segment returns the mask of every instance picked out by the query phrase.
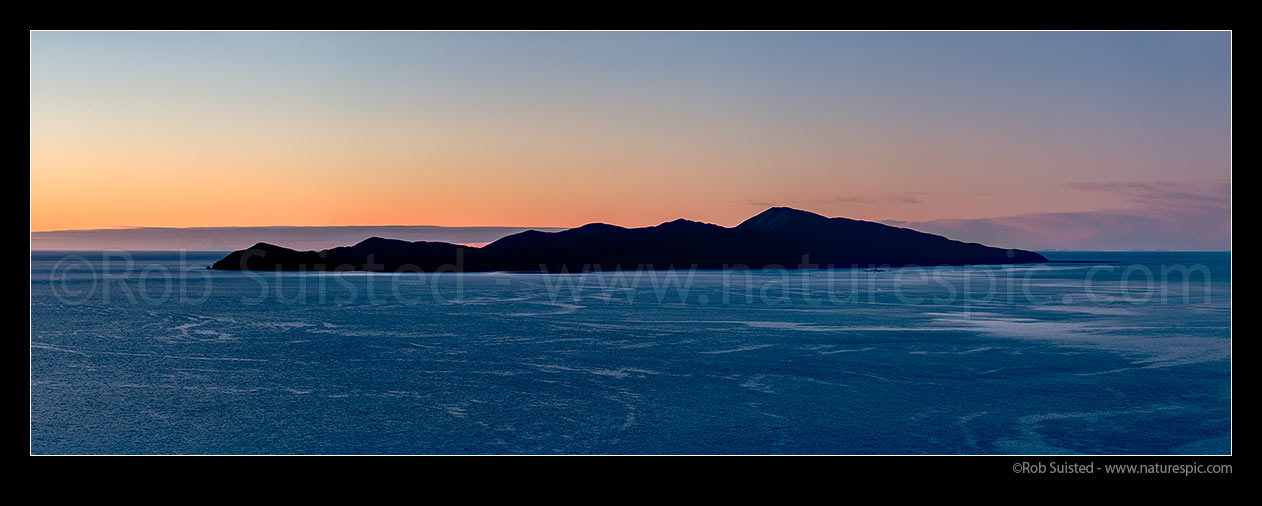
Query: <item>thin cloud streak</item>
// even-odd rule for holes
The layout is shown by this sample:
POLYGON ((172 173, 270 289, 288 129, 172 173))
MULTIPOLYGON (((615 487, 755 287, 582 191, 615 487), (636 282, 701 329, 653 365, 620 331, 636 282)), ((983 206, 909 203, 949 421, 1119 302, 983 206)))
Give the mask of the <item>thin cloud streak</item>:
POLYGON ((906 192, 902 193, 885 194, 873 197, 855 196, 840 196, 824 201, 829 202, 857 204, 898 203, 917 205, 922 203, 922 196, 928 194, 925 192, 906 192))
POLYGON ((1116 209, 1074 212, 1033 213, 1014 216, 974 219, 944 219, 913 222, 890 220, 886 223, 959 239, 1007 247, 1034 249, 1124 250, 1137 249, 1200 250, 1230 250, 1230 206, 1231 190, 1230 179, 1181 182, 1166 181, 1106 183, 1065 183, 1064 187, 1082 191, 1103 192, 1115 195, 1124 206, 1116 209))

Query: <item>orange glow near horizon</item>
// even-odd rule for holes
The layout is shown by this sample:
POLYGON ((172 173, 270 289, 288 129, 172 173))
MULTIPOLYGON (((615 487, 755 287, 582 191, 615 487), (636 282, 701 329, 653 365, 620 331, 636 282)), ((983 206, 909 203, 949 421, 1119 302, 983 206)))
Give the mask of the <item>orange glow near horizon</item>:
MULTIPOLYGON (((796 139, 791 133, 751 126, 647 134, 640 140, 598 130, 579 133, 571 124, 540 116, 511 129, 525 133, 486 137, 505 121, 442 130, 410 129, 415 138, 389 133, 395 126, 326 125, 306 128, 305 137, 254 129, 240 133, 202 124, 162 125, 138 124, 122 131, 104 124, 63 129, 61 124, 39 118, 32 119, 31 231, 144 226, 397 225, 492 226, 576 226, 595 221, 642 227, 681 217, 731 226, 771 205, 788 205, 828 215, 874 220, 987 217, 1007 213, 1084 210, 1113 204, 1106 195, 1055 191, 1068 172, 1087 180, 1089 174, 1060 167, 1082 167, 1086 155, 1013 139, 998 123, 982 134, 925 128, 922 138, 832 129, 826 139, 796 139), (1015 171, 1010 160, 1021 160, 1026 167, 1015 171)), ((1119 174, 1138 163, 1113 166, 1119 174)))
POLYGON ((902 191, 896 182, 866 180, 866 186, 853 185, 844 171, 785 178, 792 170, 779 169, 761 176, 755 162, 741 168, 741 160, 690 161, 653 163, 645 170, 615 153, 608 162, 591 164, 561 156, 532 163, 505 153, 509 160, 434 160, 429 171, 379 167, 356 169, 351 161, 340 161, 316 150, 300 158, 278 163, 274 154, 212 158, 197 154, 150 159, 139 155, 123 162, 122 157, 90 152, 78 159, 33 150, 31 185, 31 231, 145 226, 186 227, 200 226, 339 225, 546 226, 570 227, 598 221, 628 226, 648 226, 681 217, 731 226, 771 205, 788 205, 829 215, 865 219, 927 219, 935 216, 970 217, 1013 211, 1063 210, 1067 207, 1109 204, 1102 196, 1086 194, 1076 203, 1003 195, 992 184, 989 209, 972 202, 973 197, 955 200, 913 188, 958 189, 961 195, 977 195, 948 177, 902 191), (842 191, 828 194, 825 188, 838 188, 842 191))

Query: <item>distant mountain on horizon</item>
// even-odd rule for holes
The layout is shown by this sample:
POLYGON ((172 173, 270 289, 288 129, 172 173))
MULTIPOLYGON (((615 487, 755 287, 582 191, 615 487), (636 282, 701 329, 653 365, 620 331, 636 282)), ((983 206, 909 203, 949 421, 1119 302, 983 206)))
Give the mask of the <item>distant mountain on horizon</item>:
POLYGON ((528 230, 561 231, 564 227, 476 226, 390 225, 288 226, 271 226, 163 227, 135 227, 69 230, 34 231, 30 233, 32 250, 104 250, 213 251, 224 252, 247 248, 259 242, 278 243, 297 250, 321 250, 360 241, 367 237, 388 237, 409 241, 436 241, 479 246, 487 244, 505 236, 528 230))
POLYGON ((243 250, 234 251, 209 267, 217 270, 354 271, 494 271, 581 272, 647 269, 800 268, 828 268, 1040 263, 1048 260, 1033 251, 997 248, 873 222, 823 216, 787 207, 773 207, 731 228, 681 218, 652 227, 627 228, 598 222, 556 232, 529 230, 501 238, 480 248, 441 242, 402 240, 372 237, 355 244, 317 251, 299 251, 262 242, 243 250))

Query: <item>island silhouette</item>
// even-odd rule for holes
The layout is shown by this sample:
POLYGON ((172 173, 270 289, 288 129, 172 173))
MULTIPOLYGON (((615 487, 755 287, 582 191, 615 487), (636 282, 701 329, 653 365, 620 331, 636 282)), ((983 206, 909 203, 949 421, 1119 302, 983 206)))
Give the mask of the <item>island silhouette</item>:
POLYGON ((441 242, 399 240, 373 237, 355 244, 318 251, 299 251, 261 242, 243 250, 234 251, 208 268, 222 270, 447 272, 521 271, 563 273, 649 269, 692 269, 841 268, 1040 263, 1048 260, 1033 251, 998 248, 868 221, 828 217, 787 207, 773 207, 731 228, 681 218, 652 227, 626 228, 599 222, 557 232, 526 231, 501 238, 480 248, 441 242))

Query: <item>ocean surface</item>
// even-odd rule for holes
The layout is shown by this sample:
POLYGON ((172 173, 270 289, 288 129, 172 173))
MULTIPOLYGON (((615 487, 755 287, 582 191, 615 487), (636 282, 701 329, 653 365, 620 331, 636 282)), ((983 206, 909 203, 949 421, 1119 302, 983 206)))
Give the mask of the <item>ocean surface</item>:
POLYGON ((219 272, 205 270, 222 252, 32 252, 31 267, 31 452, 38 454, 87 453, 126 454, 632 453, 705 454, 1220 454, 1231 452, 1231 297, 1229 253, 1043 253, 1059 263, 1011 266, 732 272, 716 271, 637 272, 560 275, 519 273, 417 274, 219 272))

